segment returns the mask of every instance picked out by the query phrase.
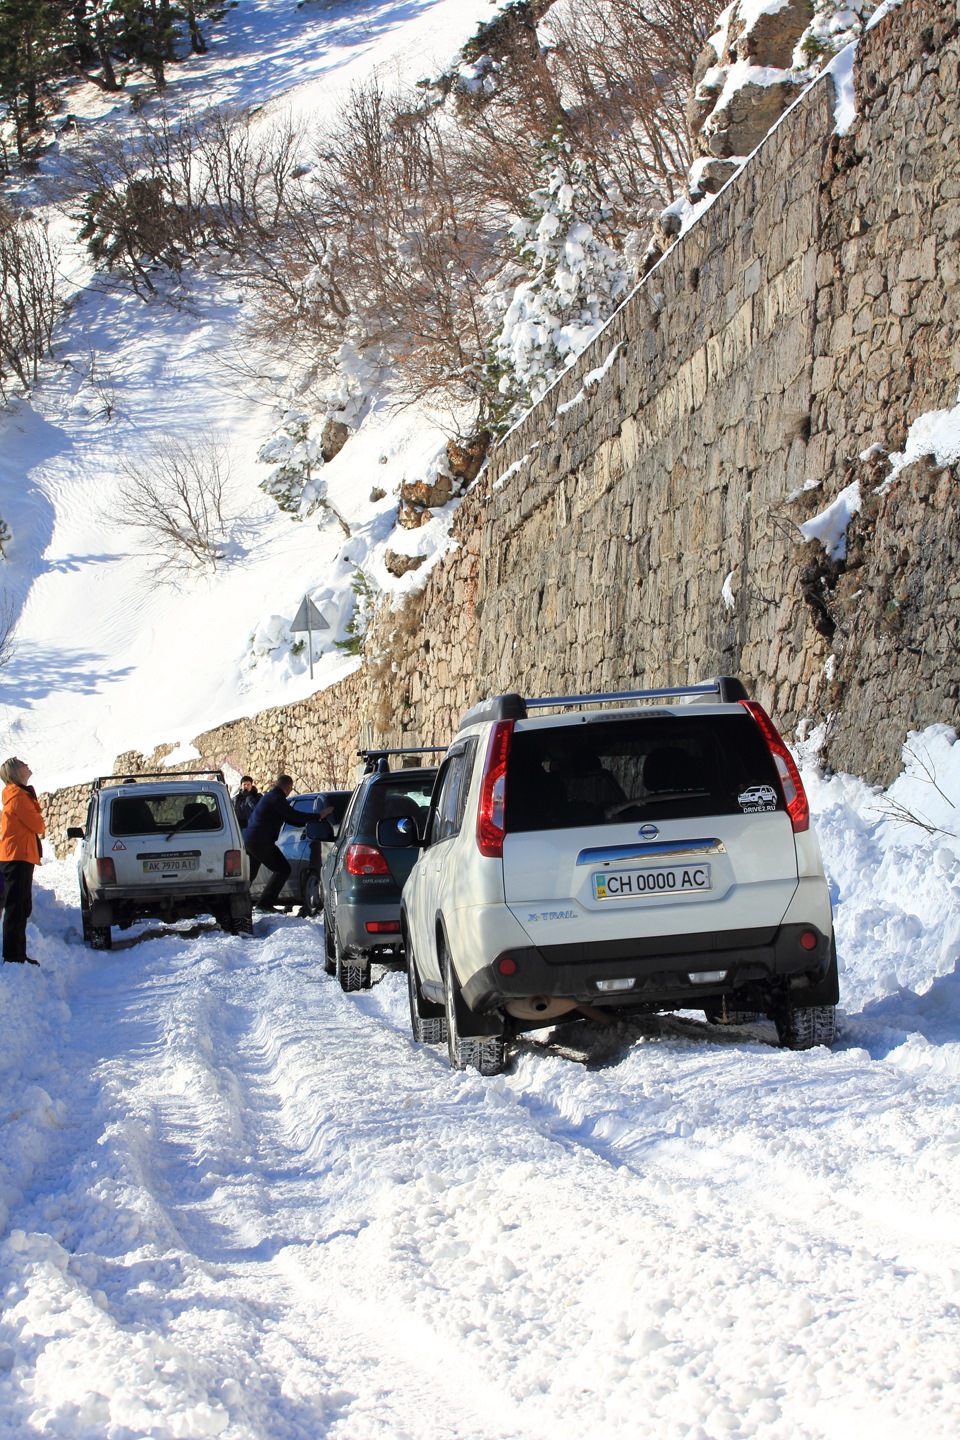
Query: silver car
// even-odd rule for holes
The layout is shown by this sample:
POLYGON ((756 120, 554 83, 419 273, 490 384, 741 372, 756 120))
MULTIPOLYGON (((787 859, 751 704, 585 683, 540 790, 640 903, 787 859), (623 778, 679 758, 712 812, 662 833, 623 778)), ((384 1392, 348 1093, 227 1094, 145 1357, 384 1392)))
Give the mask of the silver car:
POLYGON ((81 841, 78 853, 81 916, 84 938, 94 949, 109 949, 112 942, 112 926, 127 928, 138 920, 150 918, 168 922, 210 913, 229 933, 252 933, 249 865, 231 798, 220 771, 201 771, 168 775, 106 776, 94 781, 84 827, 70 827, 66 834, 81 841))

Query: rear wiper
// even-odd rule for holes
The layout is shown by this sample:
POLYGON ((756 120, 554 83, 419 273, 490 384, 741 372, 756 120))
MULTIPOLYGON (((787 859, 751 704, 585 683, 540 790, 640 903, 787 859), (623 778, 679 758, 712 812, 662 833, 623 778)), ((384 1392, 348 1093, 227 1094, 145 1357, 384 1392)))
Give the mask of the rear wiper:
POLYGON ((165 837, 165 842, 169 842, 170 839, 181 830, 185 828, 199 818, 207 818, 196 815, 182 818, 175 824, 165 837))

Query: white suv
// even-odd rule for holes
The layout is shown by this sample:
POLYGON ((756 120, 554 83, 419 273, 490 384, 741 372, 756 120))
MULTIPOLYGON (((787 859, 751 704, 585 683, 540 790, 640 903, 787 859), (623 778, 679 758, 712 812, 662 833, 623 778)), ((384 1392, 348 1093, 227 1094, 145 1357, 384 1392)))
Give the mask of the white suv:
POLYGON ((101 777, 93 783, 85 827, 69 827, 67 836, 82 840, 78 853, 81 916, 84 938, 94 949, 109 949, 113 924, 125 929, 139 919, 151 918, 169 922, 209 913, 230 933, 252 933, 249 867, 232 801, 220 770, 155 775, 101 777))
POLYGON ((701 1008, 712 1021, 761 1012, 775 1020, 781 1044, 798 1049, 833 1041, 838 982, 829 892, 800 777, 789 750, 761 706, 750 700, 740 680, 724 677, 697 685, 663 690, 531 700, 515 694, 495 697, 467 711, 439 772, 422 836, 409 820, 384 820, 377 835, 380 845, 419 845, 422 850, 403 891, 401 919, 408 964, 412 1028, 418 1042, 448 1042, 451 1064, 494 1074, 503 1064, 506 1038, 580 1012, 701 1008))

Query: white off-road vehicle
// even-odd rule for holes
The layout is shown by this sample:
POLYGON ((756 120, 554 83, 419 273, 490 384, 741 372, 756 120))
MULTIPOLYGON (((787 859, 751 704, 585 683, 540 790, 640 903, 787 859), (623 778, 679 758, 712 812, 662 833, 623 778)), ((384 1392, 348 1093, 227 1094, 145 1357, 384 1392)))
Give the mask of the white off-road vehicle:
POLYGON ((210 913, 228 933, 252 933, 252 918, 248 863, 232 801, 220 771, 100 777, 93 785, 84 827, 69 827, 67 837, 81 839, 78 855, 81 914, 84 938, 95 950, 111 948, 111 927, 127 928, 138 920, 150 918, 168 922, 210 913))
POLYGON ((452 1064, 492 1073, 503 1065, 505 1040, 513 1033, 573 1017, 578 1009, 643 1012, 696 1008, 721 1023, 745 1012, 772 1017, 783 1045, 799 1049, 833 1041, 838 984, 830 895, 801 780, 791 753, 762 707, 749 699, 740 680, 725 677, 693 686, 618 694, 525 699, 515 693, 492 698, 467 712, 440 768, 423 834, 408 818, 380 822, 378 844, 420 846, 420 854, 402 893, 401 921, 408 964, 412 1028, 419 1042, 447 1040, 452 1064))

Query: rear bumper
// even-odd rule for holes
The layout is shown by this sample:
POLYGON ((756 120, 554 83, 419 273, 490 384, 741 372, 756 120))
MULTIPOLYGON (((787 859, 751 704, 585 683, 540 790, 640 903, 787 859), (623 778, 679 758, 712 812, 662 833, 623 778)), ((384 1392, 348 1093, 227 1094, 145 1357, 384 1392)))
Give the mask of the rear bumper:
POLYGON ((250 913, 251 902, 248 883, 244 880, 223 880, 201 884, 178 886, 174 888, 127 886, 99 887, 91 893, 91 922, 96 928, 141 918, 190 917, 220 909, 228 910, 233 918, 240 918, 250 913))
POLYGON ((376 903, 345 904, 342 900, 337 904, 336 925, 342 950, 355 962, 363 963, 370 960, 399 958, 403 949, 400 927, 400 898, 398 893, 395 900, 376 903), (383 924, 396 923, 396 931, 375 933, 367 929, 368 924, 383 924))
POLYGON ((511 948, 502 953, 516 963, 515 973, 503 976, 496 966, 501 956, 474 974, 462 987, 463 998, 470 1009, 479 1013, 501 1008, 505 1001, 538 995, 566 998, 593 1005, 695 1008, 711 996, 762 989, 785 979, 799 985, 827 975, 831 964, 831 935, 810 924, 791 924, 773 928, 538 947, 511 948), (600 988, 598 981, 632 980, 628 988, 612 991, 600 988), (808 950, 799 943, 802 932, 814 932, 817 946, 808 950), (723 978, 700 981, 690 979, 690 975, 721 971, 723 978))

